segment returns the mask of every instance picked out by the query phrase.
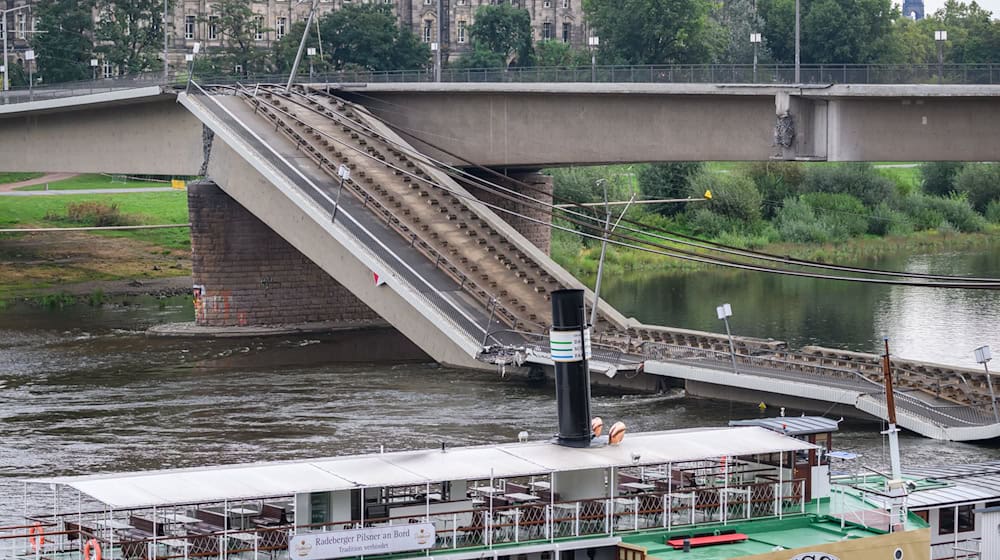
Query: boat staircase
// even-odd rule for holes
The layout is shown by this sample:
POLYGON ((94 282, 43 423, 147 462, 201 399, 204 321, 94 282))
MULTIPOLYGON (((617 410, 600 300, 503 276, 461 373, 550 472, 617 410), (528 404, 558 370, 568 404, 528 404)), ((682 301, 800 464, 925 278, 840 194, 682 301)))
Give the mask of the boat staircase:
MULTIPOLYGON (((203 87, 197 85, 178 99, 215 133, 207 174, 238 201, 438 361, 464 367, 547 365, 551 291, 584 286, 504 221, 502 209, 479 200, 464 186, 473 179, 420 153, 365 108, 321 89, 264 85, 203 87), (389 278, 393 293, 373 291, 350 275, 358 263, 389 278), (268 183, 268 192, 241 190, 249 175, 237 173, 237 163, 253 167, 259 180, 268 183), (293 211, 278 215, 271 208, 284 205, 293 211), (316 232, 311 239, 300 230, 310 228, 316 232), (326 257, 338 249, 338 259, 326 257)), ((650 374, 723 386, 738 391, 804 396, 822 403, 839 403, 878 418, 885 401, 873 379, 877 358, 788 352, 780 342, 737 337, 735 359, 724 335, 643 324, 600 302, 591 368, 612 377, 619 372, 650 374)), ((900 425, 932 438, 969 440, 1000 437, 1000 426, 983 405, 983 383, 941 389, 932 389, 934 374, 909 370, 897 364, 897 387, 903 392, 900 425)), ((966 382, 976 374, 965 372, 966 382)))

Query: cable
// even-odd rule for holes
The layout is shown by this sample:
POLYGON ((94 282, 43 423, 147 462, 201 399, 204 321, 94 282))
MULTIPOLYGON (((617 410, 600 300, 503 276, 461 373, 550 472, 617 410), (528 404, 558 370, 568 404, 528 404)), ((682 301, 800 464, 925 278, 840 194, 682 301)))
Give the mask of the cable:
MULTIPOLYGON (((611 234, 617 238, 653 246, 659 249, 654 249, 609 238, 608 242, 614 245, 690 261, 716 265, 745 270, 782 274, 792 276, 900 286, 960 288, 989 289, 1000 289, 1000 283, 983 282, 907 282, 892 280, 849 277, 777 269, 729 261, 700 255, 619 234, 611 234)), ((604 236, 599 236, 551 223, 482 201, 471 195, 454 191, 419 175, 379 159, 322 131, 314 131, 361 155, 412 178, 444 191, 457 198, 472 200, 496 211, 512 215, 531 222, 547 226, 583 237, 596 240, 603 240, 604 236)), ((303 126, 310 126, 284 109, 272 106, 273 110, 280 112, 293 119, 303 126)), ((299 103, 291 101, 301 107, 326 117, 326 115, 299 103)), ((380 135, 381 141, 390 143, 380 135)), ((345 117, 340 118, 351 121, 345 117)))
MULTIPOLYGON (((790 257, 782 257, 763 252, 744 249, 675 232, 629 219, 624 217, 623 222, 647 228, 666 235, 653 234, 647 231, 624 226, 626 230, 672 242, 744 257, 805 267, 873 275, 944 280, 950 281, 959 280, 1000 282, 999 278, 987 278, 911 273, 831 264, 790 257)), ((554 201, 559 201, 571 204, 578 208, 584 208, 576 202, 556 195, 504 175, 494 170, 474 163, 415 134, 405 127, 394 126, 404 134, 434 149, 489 173, 515 183, 524 188, 552 197, 554 201)), ((492 187, 502 189, 536 204, 556 207, 552 204, 532 198, 520 192, 493 183, 492 187)), ((428 157, 424 156, 459 173, 473 178, 478 181, 486 181, 464 171, 428 157)), ((366 98, 389 105, 393 104, 359 92, 351 92, 352 95, 366 98)), ((594 219, 577 212, 576 215, 594 219)), ((560 208, 563 212, 568 210, 560 208)))

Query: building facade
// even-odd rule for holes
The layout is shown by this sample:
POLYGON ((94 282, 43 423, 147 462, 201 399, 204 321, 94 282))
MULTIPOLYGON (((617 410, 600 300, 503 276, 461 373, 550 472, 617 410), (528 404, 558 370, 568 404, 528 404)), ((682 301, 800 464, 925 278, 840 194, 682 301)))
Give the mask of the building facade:
MULTIPOLYGON (((425 44, 439 43, 445 60, 453 59, 472 49, 470 31, 478 7, 509 1, 513 6, 526 9, 530 15, 534 40, 561 40, 575 47, 585 47, 587 30, 583 15, 582 0, 318 0, 319 16, 354 3, 377 3, 391 6, 401 27, 410 28, 425 44), (444 14, 438 34, 438 13, 444 14)), ((168 48, 172 66, 179 67, 196 42, 207 48, 222 46, 221 35, 213 13, 214 2, 203 0, 167 0, 168 17, 171 24, 168 28, 168 48)), ((251 0, 250 4, 257 18, 257 32, 255 38, 259 47, 268 47, 290 32, 292 25, 307 18, 311 2, 295 0, 251 0)), ((20 63, 36 24, 36 19, 31 9, 39 0, 0 0, 0 9, 8 10, 22 6, 29 8, 9 11, 6 15, 8 27, 8 47, 11 52, 11 64, 20 63)), ((116 70, 102 63, 96 70, 96 74, 111 77, 116 70)))

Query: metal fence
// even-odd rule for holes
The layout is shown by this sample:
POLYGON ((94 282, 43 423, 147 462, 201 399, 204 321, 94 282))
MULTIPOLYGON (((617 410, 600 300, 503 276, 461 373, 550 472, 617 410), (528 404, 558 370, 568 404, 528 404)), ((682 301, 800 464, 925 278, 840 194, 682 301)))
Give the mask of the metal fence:
MULTIPOLYGON (((774 64, 725 64, 600 66, 446 69, 441 72, 441 83, 675 83, 790 85, 798 83, 809 85, 848 84, 952 84, 979 85, 1000 84, 1000 63, 976 64, 821 64, 800 66, 800 81, 795 81, 795 66, 774 64)), ((183 86, 188 76, 179 74, 166 79, 159 73, 143 75, 15 88, 0 94, 0 105, 114 91, 154 85, 183 86)), ((297 77, 297 82, 341 84, 389 83, 429 83, 435 81, 432 68, 394 71, 348 71, 297 77)), ((215 75, 197 76, 201 84, 266 83, 286 83, 288 75, 258 74, 254 75, 215 75)))

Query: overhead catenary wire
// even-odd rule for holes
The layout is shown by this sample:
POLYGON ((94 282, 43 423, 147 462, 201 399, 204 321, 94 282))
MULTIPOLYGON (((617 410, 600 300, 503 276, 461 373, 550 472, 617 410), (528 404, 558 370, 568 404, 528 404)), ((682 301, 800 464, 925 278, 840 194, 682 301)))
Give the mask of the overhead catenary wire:
MULTIPOLYGON (((989 278, 904 272, 824 263, 787 256, 782 256, 741 248, 680 233, 625 218, 623 222, 645 228, 640 230, 627 226, 620 226, 624 230, 649 236, 671 242, 737 256, 803 267, 871 275, 934 280, 984 282, 1000 282, 1000 278, 989 278)), ((393 126, 401 129, 401 133, 457 160, 465 162, 483 171, 517 184, 521 188, 533 191, 566 204, 555 204, 536 199, 516 190, 495 184, 438 161, 437 163, 450 167, 457 172, 476 181, 489 184, 491 189, 501 189, 534 204, 547 206, 566 211, 571 207, 583 208, 589 205, 600 205, 601 203, 578 203, 509 177, 493 169, 476 164, 448 150, 425 139, 406 127, 393 126)), ((390 105, 396 105, 357 91, 350 94, 390 105)), ((576 215, 592 221, 596 219, 576 211, 576 215)))
MULTIPOLYGON (((882 279, 863 278, 778 269, 726 260, 694 253, 661 245, 633 237, 616 233, 610 236, 607 242, 618 246, 704 264, 710 264, 751 271, 773 273, 801 277, 889 285, 928 287, 988 289, 1000 289, 1000 282, 977 281, 951 282, 906 281, 882 279)), ((411 178, 448 193, 455 197, 469 200, 487 207, 497 212, 512 215, 530 222, 548 226, 593 240, 603 240, 604 236, 580 231, 533 217, 483 201, 469 194, 458 192, 427 178, 413 173, 408 170, 379 159, 356 147, 321 131, 316 132, 364 157, 368 158, 411 178)), ((407 147, 393 145, 398 149, 421 159, 427 158, 407 147)), ((281 108, 272 106, 273 110, 280 112, 306 126, 298 117, 281 108)), ((298 107, 323 115, 319 111, 296 102, 298 107)), ((596 231, 601 228, 577 221, 577 224, 596 231)), ((358 125, 353 120, 341 117, 359 127, 363 127, 370 133, 378 134, 363 125, 358 125)), ((391 144, 391 142, 380 135, 381 141, 391 144)), ((494 193, 499 196, 512 197, 503 193, 494 193)), ((281 92, 290 96, 293 92, 281 92)))

